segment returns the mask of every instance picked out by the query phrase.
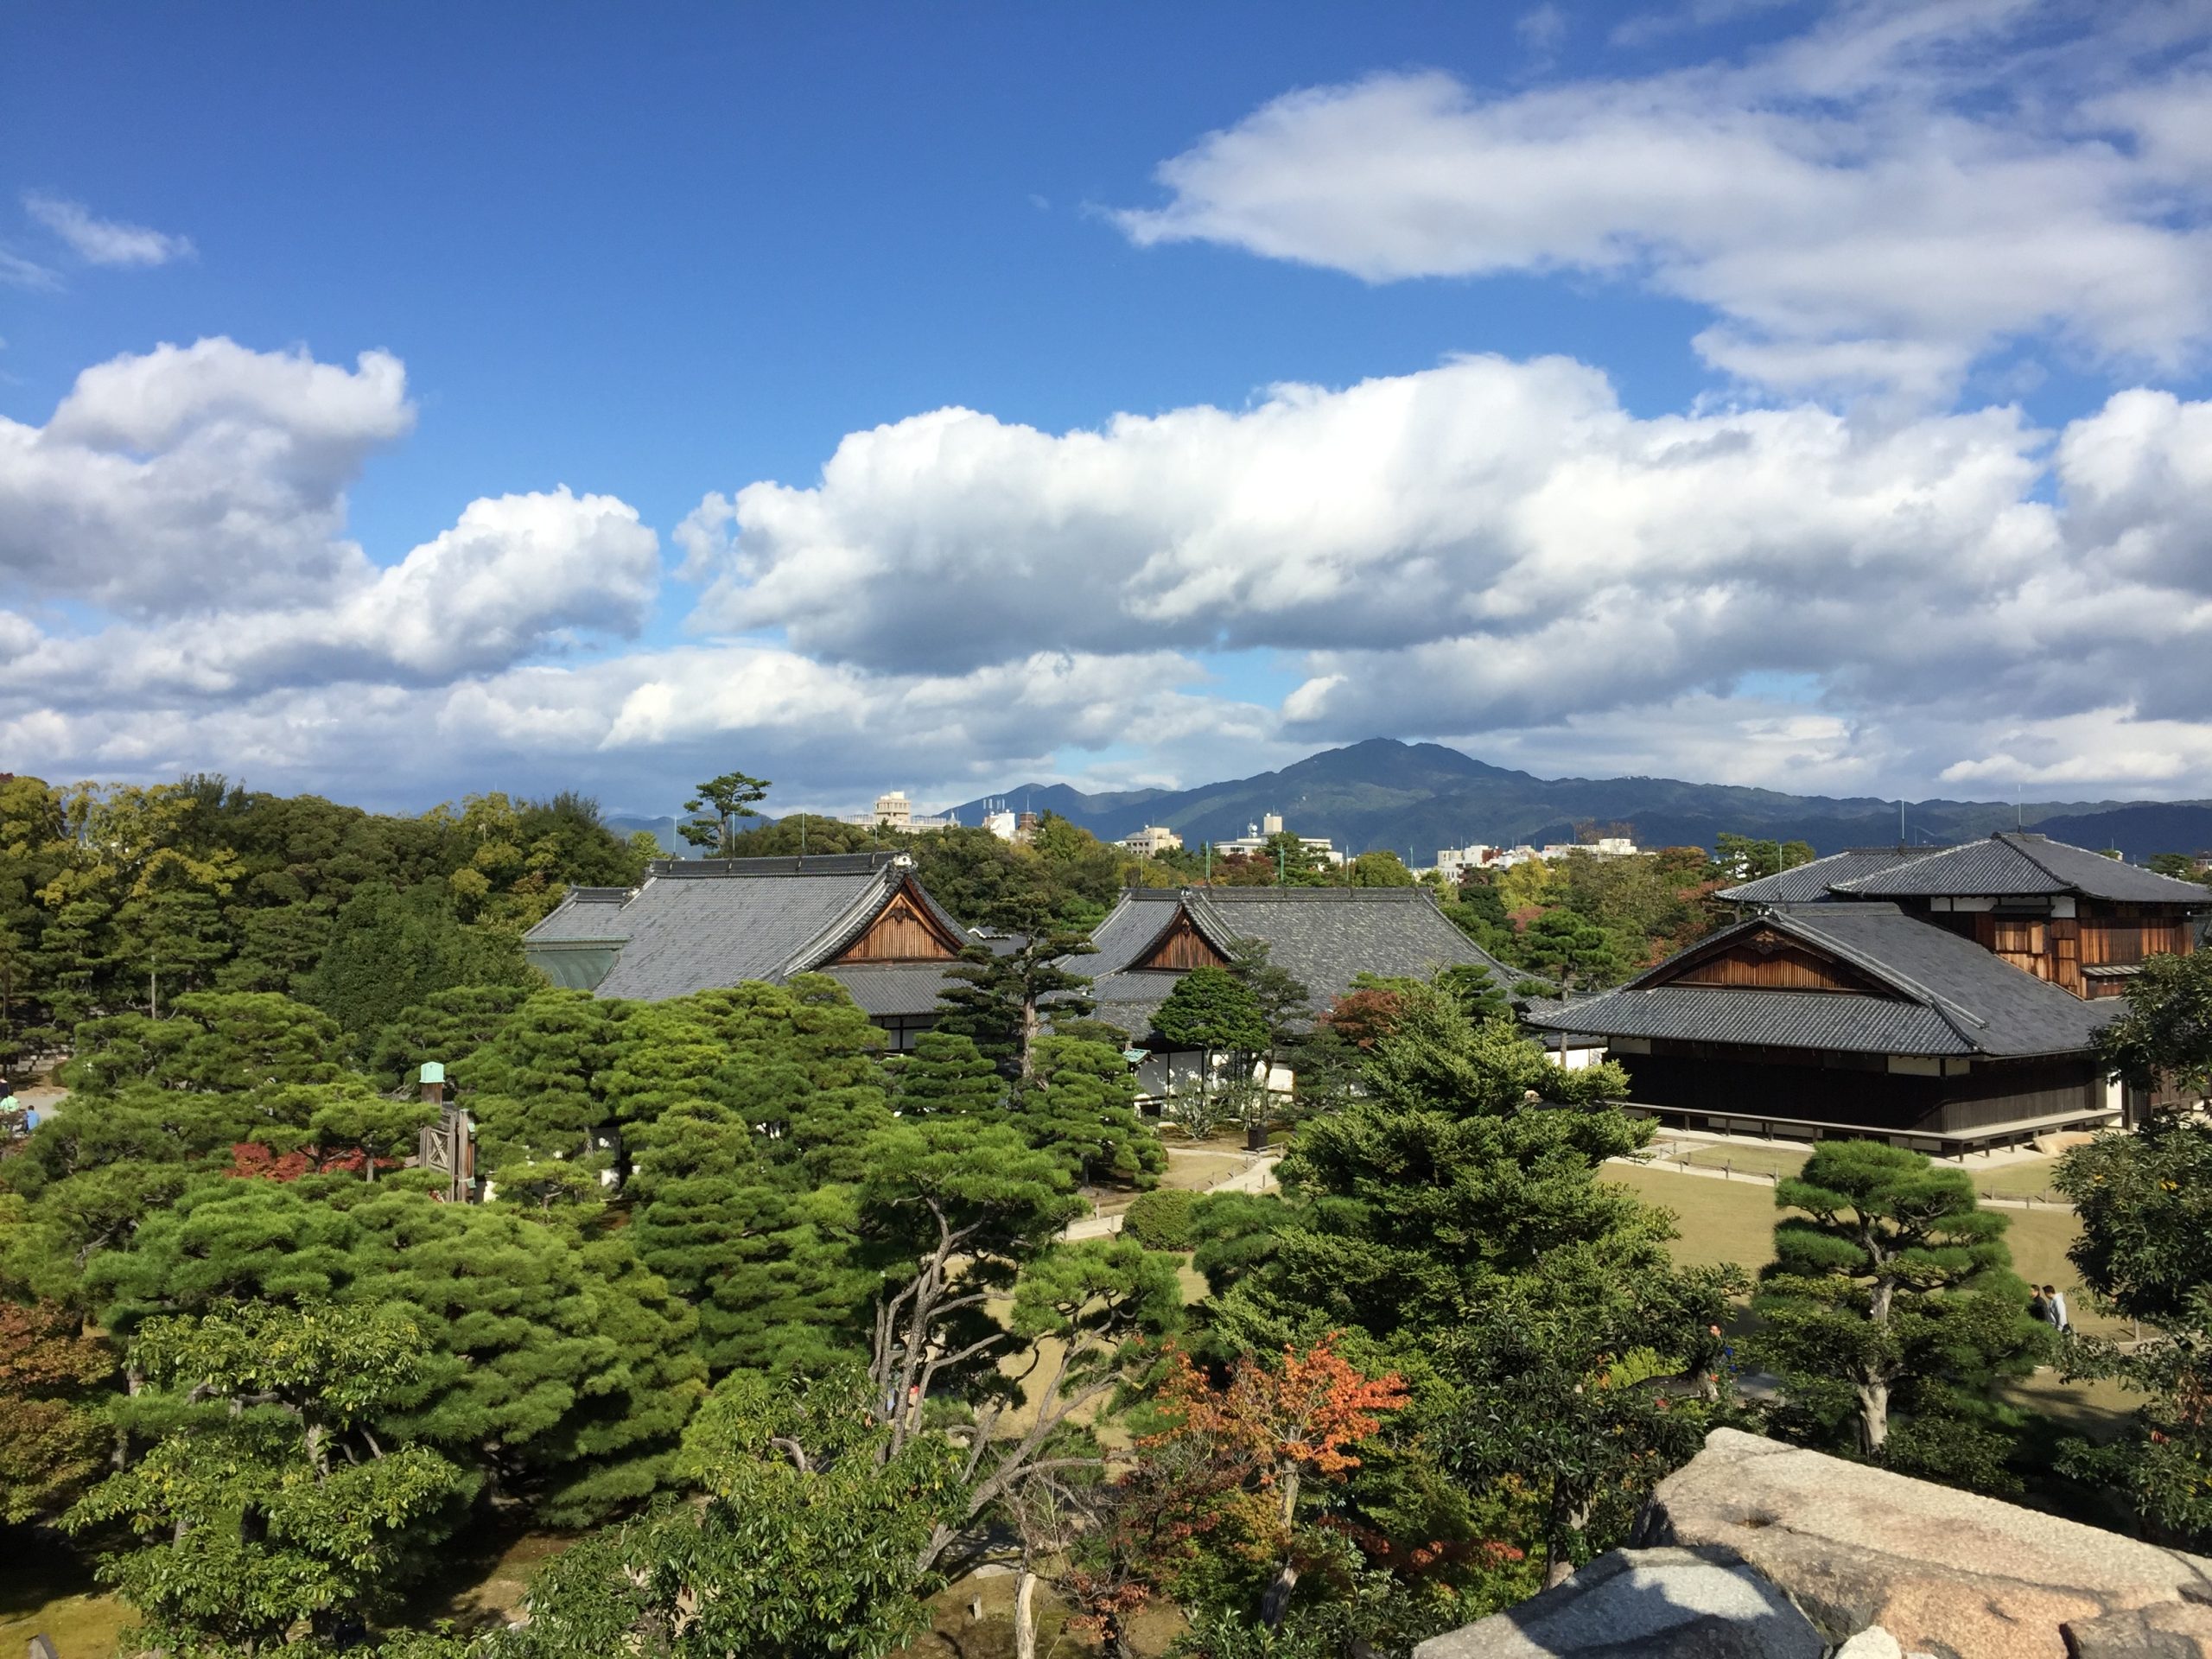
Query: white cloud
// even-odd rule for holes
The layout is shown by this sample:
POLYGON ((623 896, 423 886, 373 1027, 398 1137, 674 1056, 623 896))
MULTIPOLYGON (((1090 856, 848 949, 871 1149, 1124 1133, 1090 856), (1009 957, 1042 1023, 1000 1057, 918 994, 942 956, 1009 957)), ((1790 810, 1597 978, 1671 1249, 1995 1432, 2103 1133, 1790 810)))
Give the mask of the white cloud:
POLYGON ((135 617, 155 617, 215 605, 236 607, 315 599, 368 570, 360 549, 344 538, 345 492, 369 455, 404 436, 415 419, 400 360, 384 352, 362 353, 353 369, 316 362, 303 353, 258 353, 219 337, 118 358, 85 371, 43 428, 0 418, 0 601, 79 599, 135 617))
POLYGON ((1515 22, 1516 33, 1524 48, 1539 57, 1554 53, 1562 42, 1568 30, 1568 21, 1566 15, 1556 3, 1548 1, 1521 15, 1515 22))
POLYGON ((273 785, 404 800, 466 787, 585 785, 619 803, 649 804, 741 757, 804 800, 840 805, 895 781, 926 801, 959 800, 1032 775, 1227 777, 1274 767, 1313 747, 1376 734, 1438 738, 1542 773, 1639 772, 1866 794, 2017 779, 2123 791, 2212 792, 2211 570, 2198 529, 2212 514, 2212 405, 2137 389, 2053 434, 2005 407, 1905 418, 1802 404, 1637 418, 1597 371, 1567 359, 1474 358, 1342 388, 1278 386, 1243 409, 1185 408, 1058 435, 947 409, 847 436, 810 487, 761 482, 707 496, 672 534, 707 631, 749 637, 638 647, 663 580, 658 537, 621 499, 563 488, 473 501, 442 534, 382 565, 345 538, 345 482, 411 421, 401 365, 373 353, 350 369, 215 340, 88 370, 45 427, 0 425, 0 747, 19 769, 157 777, 204 766, 273 785), (1219 661, 1289 690, 1275 708, 1210 677, 1219 661))
POLYGON ((51 291, 60 287, 59 275, 48 268, 0 246, 0 282, 12 286, 33 290, 51 291))
POLYGON ((1720 371, 1770 387, 1881 386, 1924 398, 1948 396, 1975 358, 2011 340, 2047 334, 2101 362, 2171 372, 2201 361, 2212 334, 2212 254, 2199 81, 2137 77, 2123 29, 2039 56, 1999 50, 2024 8, 2000 3, 1860 5, 1743 68, 1728 65, 1485 95, 1441 73, 1394 73, 1285 94, 1160 166, 1167 202, 1117 215, 1141 245, 1198 239, 1349 272, 1370 282, 1576 270, 1637 283, 1707 307, 1717 318, 1695 343, 1720 371))
POLYGON ((47 638, 10 652, 5 613, 0 625, 0 686, 33 696, 42 690, 77 707, 127 707, 168 698, 205 704, 257 696, 276 688, 358 683, 437 685, 508 667, 584 633, 635 638, 659 587, 658 540, 626 504, 607 495, 576 497, 564 487, 554 493, 479 499, 467 506, 457 524, 388 569, 363 568, 315 606, 219 610, 168 619, 157 627, 113 626, 85 635, 47 638))
MULTIPOLYGON (((1376 734, 1471 735, 1596 753, 1602 727, 1650 736, 1630 770, 1666 771, 1675 753, 1715 773, 1715 743, 1776 782, 1874 768, 1923 779, 1991 750, 1990 731, 2116 708, 2137 721, 2212 720, 2212 683, 2197 669, 2212 641, 2212 575, 2197 529, 2212 510, 2212 406, 2131 391, 2055 437, 2006 407, 1899 420, 1802 404, 1639 419, 1624 411, 1603 376, 1569 360, 1475 359, 1340 390, 1281 386, 1243 412, 1192 408, 1058 435, 951 409, 847 436, 812 488, 763 483, 708 497, 681 536, 701 567, 721 566, 696 619, 709 629, 782 632, 797 652, 873 675, 970 676, 1046 648, 1084 655, 1214 650, 1288 652, 1306 674, 1281 706, 1279 739, 1315 744, 1376 734), (1811 705, 1773 707, 1732 690, 1746 673, 1802 680, 1811 705), (1646 717, 1663 709, 1706 723, 1699 732, 1646 717)), ((2115 783, 2143 783, 2139 743, 2109 749, 2115 783)))
POLYGON ((80 203, 32 191, 24 194, 23 204, 28 213, 65 243, 78 257, 91 264, 118 267, 155 266, 194 257, 194 250, 189 238, 93 215, 80 203))
MULTIPOLYGON (((1639 421, 1623 410, 1604 376, 1570 360, 1477 358, 1338 391, 1283 385, 1243 413, 1195 407, 1057 436, 951 409, 848 436, 811 489, 757 483, 702 510, 739 532, 726 569, 701 604, 702 624, 736 631, 780 627, 799 650, 878 671, 957 670, 1048 648, 1075 652, 1259 647, 1351 653, 1479 642, 1484 652, 1535 650, 1546 629, 1573 626, 1599 594, 1630 588, 1650 626, 1676 607, 1690 616, 1853 600, 1879 586, 1963 604, 2027 569, 2053 539, 2046 512, 2024 500, 2037 476, 2037 438, 2010 410, 1874 426, 1808 405, 1639 421)), ((1793 651, 1779 638, 1759 658, 1793 651)))

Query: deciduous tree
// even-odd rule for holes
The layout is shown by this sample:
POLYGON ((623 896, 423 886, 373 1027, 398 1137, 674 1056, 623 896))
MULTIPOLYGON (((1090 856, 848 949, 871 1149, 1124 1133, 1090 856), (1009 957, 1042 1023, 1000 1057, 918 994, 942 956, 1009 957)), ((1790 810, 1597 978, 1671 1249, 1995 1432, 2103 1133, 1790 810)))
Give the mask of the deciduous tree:
POLYGON ((70 1510, 66 1524, 80 1534, 117 1525, 132 1541, 104 1561, 100 1573, 141 1613, 143 1643, 176 1654, 251 1655, 279 1644, 302 1621, 321 1637, 388 1602, 468 1484, 465 1471, 423 1446, 387 1443, 365 1427, 367 1419, 413 1388, 426 1344, 405 1316, 384 1309, 257 1305, 149 1323, 132 1344, 132 1363, 157 1392, 133 1404, 140 1416, 167 1415, 174 1424, 141 1458, 102 1483, 70 1510))

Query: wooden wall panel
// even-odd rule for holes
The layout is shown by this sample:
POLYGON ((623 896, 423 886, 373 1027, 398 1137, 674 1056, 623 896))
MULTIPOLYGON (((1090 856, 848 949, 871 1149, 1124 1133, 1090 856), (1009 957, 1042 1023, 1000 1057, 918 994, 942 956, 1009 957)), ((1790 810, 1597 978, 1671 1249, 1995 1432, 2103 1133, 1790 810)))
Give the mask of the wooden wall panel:
POLYGON ((1184 912, 1148 954, 1132 965, 1139 969, 1186 970, 1202 966, 1227 967, 1227 959, 1205 938, 1187 915, 1184 912))
POLYGON ((2081 959, 2085 965, 2138 965, 2150 954, 2188 954, 2193 946, 2192 930, 2185 921, 2177 918, 2144 920, 2094 919, 2081 924, 2081 959))
POLYGON ((1735 988, 1801 989, 1863 993, 1882 989, 1857 971, 1777 935, 1757 935, 1715 955, 1694 962, 1667 982, 1735 988))
POLYGON ((908 893, 899 892, 863 935, 835 960, 839 964, 851 963, 953 960, 958 956, 958 949, 946 939, 942 930, 908 893))

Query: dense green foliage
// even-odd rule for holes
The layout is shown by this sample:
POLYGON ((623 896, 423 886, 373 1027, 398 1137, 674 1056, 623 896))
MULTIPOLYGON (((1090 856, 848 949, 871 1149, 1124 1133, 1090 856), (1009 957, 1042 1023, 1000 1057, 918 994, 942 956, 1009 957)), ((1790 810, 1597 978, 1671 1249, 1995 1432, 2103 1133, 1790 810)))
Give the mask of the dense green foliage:
POLYGON ((170 1654, 253 1653, 280 1643, 298 1624, 327 1639, 346 1621, 378 1610, 453 1512, 469 1484, 461 1468, 423 1444, 385 1446, 365 1422, 405 1398, 416 1385, 428 1344, 397 1308, 342 1308, 257 1302, 145 1324, 131 1346, 132 1366, 150 1389, 130 1402, 125 1423, 143 1427, 150 1442, 137 1459, 92 1491, 66 1517, 73 1531, 111 1529, 122 1541, 102 1570, 144 1618, 138 1640, 170 1654))
POLYGON ((2078 1447, 2069 1460, 2075 1473, 2122 1493, 2133 1509, 2161 1535, 2200 1548, 2212 1535, 2212 1422, 2204 1408, 2212 1393, 2212 1127, 2195 1119, 2162 1114, 2137 1134, 2106 1134, 2063 1159, 2054 1183, 2075 1206, 2082 1232, 2072 1258, 2094 1294, 2111 1311, 2150 1327, 2151 1341, 2131 1348, 2075 1338, 2068 1363, 2079 1373, 2114 1376, 2143 1397, 2129 1433, 2107 1446, 2078 1447))
POLYGON ((1502 870, 1465 870, 1458 887, 1441 895, 1446 914, 1499 960, 1555 986, 1567 982, 1584 992, 1615 984, 1693 942, 1730 918, 1710 897, 1717 887, 1739 877, 1694 847, 1629 855, 1601 855, 1571 851, 1557 858, 1529 860, 1502 870))
POLYGON ((2193 1098, 2212 1094, 2212 951, 2200 950, 2190 956, 2154 955, 2144 963, 2140 976, 2129 988, 2126 1012, 2103 1028, 2098 1041, 2099 1059, 2135 1088, 2148 1090, 2166 1084, 2193 1098))
MULTIPOLYGON (((0 1147, 0 1518, 62 1524, 139 1614, 145 1645, 197 1659, 378 1641, 388 1659, 887 1653, 926 1627, 925 1597, 1008 1539, 1088 1636, 1119 1653, 1147 1600, 1176 1605, 1186 1656, 1388 1655, 1513 1599, 1619 1538, 1644 1492, 1722 1421, 1842 1448, 1882 1406, 1867 1450, 1897 1467, 1993 1491, 2016 1477, 2018 1442, 1990 1389, 2049 1344, 1963 1176, 1879 1145, 1826 1144, 1779 1193, 1778 1260, 1758 1288, 1758 1356, 1786 1373, 1784 1403, 1759 1414, 1732 1400, 1722 1348, 1741 1274, 1675 1263, 1670 1220, 1602 1175, 1650 1132, 1616 1108, 1618 1071, 1561 1070, 1511 1023, 1510 987, 1474 971, 1359 982, 1326 1010, 1257 950, 1179 978, 1159 1024, 1178 1046, 1297 1069, 1297 1134, 1275 1193, 1150 1192, 1168 1167, 1122 1046, 1083 994, 1080 931, 1130 879, 1178 879, 1049 818, 1027 847, 969 830, 905 837, 937 896, 996 937, 966 961, 939 1026, 900 1055, 834 979, 806 976, 639 1005, 544 987, 520 968, 517 933, 569 883, 634 880, 642 860, 574 798, 394 819, 193 782, 168 790, 53 790, 0 784, 0 1020, 17 1057, 66 1052, 67 1101, 0 1147), (537 1579, 527 1624, 474 1637, 385 1630, 420 1573, 493 1516, 579 1534, 537 1579), (475 1124, 476 1202, 408 1162, 444 1106, 475 1124), (1138 1192, 1119 1237, 1066 1238, 1100 1183, 1138 1192), (453 1100, 419 1099, 415 1068, 442 1061, 453 1100), (1210 1293, 1185 1308, 1182 1251, 1210 1293)), ((2206 1537, 2212 1129, 2167 1120, 2076 1152, 2060 1179, 2082 1214, 2082 1271, 2102 1300, 2158 1332, 2133 1353, 2070 1339, 2066 1363, 2118 1374, 2147 1400, 2133 1435, 2071 1458, 2176 1539, 2206 1537)), ((1665 854, 1519 867, 1446 896, 1455 916, 1509 962, 1593 984, 1705 925, 1711 866, 1665 854)), ((697 829, 716 851, 825 851, 883 842, 885 831, 811 819, 740 828, 762 784, 735 772, 700 787, 697 829)), ((2140 1075, 2187 1076, 2203 1021, 2191 976, 2146 972, 2116 1043, 2140 1075)), ((1395 860, 1372 855, 1336 872, 1287 846, 1222 878, 1399 882, 1395 860)))
POLYGON ((308 997, 334 1014, 352 1044, 371 1042, 391 1014, 442 987, 519 976, 514 938, 557 902, 567 884, 630 885, 642 874, 647 853, 607 831, 593 803, 570 795, 534 804, 488 794, 414 818, 376 815, 311 797, 277 798, 205 777, 160 786, 52 785, 23 776, 0 782, 0 1065, 15 1074, 36 1055, 67 1049, 80 1020, 133 1009, 158 1017, 183 993, 211 989, 279 992, 308 997))
POLYGON ((2044 1355, 2049 1330, 2029 1313, 2030 1290, 2013 1273, 2003 1237, 2008 1217, 1980 1207, 1967 1173, 1935 1166, 1924 1154, 1878 1141, 1821 1142, 1797 1177, 1777 1183, 1775 1203, 1788 1213, 1775 1226, 1776 1259, 1763 1274, 1756 1306, 1765 1320, 1753 1352, 1787 1380, 1797 1432, 1816 1440, 1854 1436, 1859 1452, 1911 1471, 1954 1476, 1986 1487, 2003 1485, 2004 1437, 1983 1402, 1994 1376, 2023 1374, 2044 1355))

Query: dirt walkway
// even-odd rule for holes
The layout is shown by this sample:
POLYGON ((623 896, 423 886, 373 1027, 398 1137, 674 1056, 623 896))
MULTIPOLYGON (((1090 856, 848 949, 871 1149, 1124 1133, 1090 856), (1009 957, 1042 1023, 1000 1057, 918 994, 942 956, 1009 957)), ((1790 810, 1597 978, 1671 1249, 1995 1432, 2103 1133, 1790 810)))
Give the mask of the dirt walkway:
MULTIPOLYGON (((1225 1192, 1264 1192, 1274 1187, 1274 1170, 1282 1154, 1272 1151, 1244 1155, 1243 1167, 1198 1190, 1202 1195, 1225 1192)), ((1070 1242, 1113 1236, 1121 1232, 1125 1217, 1121 1213, 1083 1217, 1069 1224, 1062 1237, 1070 1242)), ((1214 1157, 1220 1154, 1208 1149, 1168 1147, 1165 1148, 1171 1161, 1179 1155, 1214 1157)))

